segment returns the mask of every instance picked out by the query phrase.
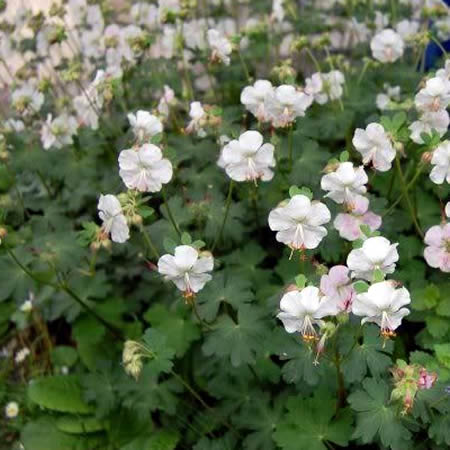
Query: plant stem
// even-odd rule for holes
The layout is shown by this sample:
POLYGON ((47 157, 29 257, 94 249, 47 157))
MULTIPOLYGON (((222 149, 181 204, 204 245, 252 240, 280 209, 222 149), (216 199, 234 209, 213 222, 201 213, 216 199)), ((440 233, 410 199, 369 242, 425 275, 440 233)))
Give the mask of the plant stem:
POLYGON ((101 323, 109 330, 119 339, 124 340, 121 331, 116 328, 116 327, 109 323, 99 315, 91 308, 73 291, 70 288, 66 283, 57 284, 46 280, 43 280, 38 277, 31 271, 25 266, 21 263, 12 250, 6 247, 7 252, 16 264, 20 267, 23 272, 36 282, 44 284, 65 292, 71 297, 85 310, 101 323))
POLYGON ((169 205, 164 187, 161 190, 164 201, 164 205, 167 211, 168 216, 170 221, 171 222, 173 227, 180 238, 182 233, 181 232, 178 225, 175 220, 170 208, 169 205))
POLYGON ((150 251, 156 259, 159 259, 160 255, 154 244, 151 239, 150 236, 144 226, 143 225, 139 228, 144 238, 144 241, 150 251))
POLYGON ((222 236, 227 218, 229 213, 230 205, 231 207, 232 193, 234 185, 234 184, 233 180, 230 180, 230 182, 226 201, 225 212, 224 216, 219 233, 217 235, 212 247, 212 251, 213 253, 222 236))
POLYGON ((396 166, 399 176, 403 192, 403 196, 404 196, 414 225, 417 232, 422 239, 425 237, 421 229, 416 216, 413 205, 409 196, 408 192, 407 187, 403 173, 398 155, 396 157, 396 166))
POLYGON ((289 129, 288 136, 288 146, 289 164, 289 170, 291 173, 293 166, 293 125, 291 125, 289 129))
POLYGON ((251 78, 249 74, 248 68, 246 63, 239 48, 238 47, 237 51, 240 61, 241 65, 248 83, 251 84, 251 78))
POLYGON ((357 85, 360 85, 368 68, 370 64, 370 60, 368 60, 364 65, 360 75, 357 81, 357 85))
MULTIPOLYGON (((423 163, 421 166, 420 164, 414 176, 411 180, 406 187, 406 192, 408 192, 413 186, 420 175, 424 167, 423 163)), ((392 204, 386 212, 382 214, 382 217, 389 215, 392 211, 398 204, 403 198, 405 194, 406 193, 402 192, 395 202, 392 204)))
POLYGON ((345 402, 345 389, 344 378, 341 369, 341 357, 338 350, 337 346, 337 342, 336 344, 335 353, 335 357, 334 361, 336 369, 337 380, 338 388, 338 398, 336 408, 338 410, 343 407, 343 406, 345 402))
POLYGON ((320 65, 318 61, 315 57, 314 55, 308 47, 306 47, 305 50, 308 55, 313 63, 317 71, 317 72, 321 73, 321 69, 320 65))

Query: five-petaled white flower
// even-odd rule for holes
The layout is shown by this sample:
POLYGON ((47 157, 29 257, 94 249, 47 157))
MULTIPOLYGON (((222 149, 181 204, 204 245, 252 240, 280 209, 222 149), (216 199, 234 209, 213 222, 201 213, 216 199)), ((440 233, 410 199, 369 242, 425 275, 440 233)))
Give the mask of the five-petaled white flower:
POLYGON ((327 316, 335 316, 339 311, 337 303, 324 296, 320 297, 320 292, 318 288, 313 286, 309 286, 299 290, 292 290, 284 294, 280 302, 280 312, 277 316, 283 323, 285 330, 289 333, 300 332, 305 340, 311 340, 317 338, 317 333, 314 326, 320 326, 323 322, 321 319, 327 316))
POLYGON ((347 257, 347 265, 352 272, 352 277, 365 279, 369 281, 373 280, 374 271, 378 269, 385 274, 393 273, 395 269, 395 264, 399 257, 398 253, 396 248, 398 244, 391 244, 389 240, 380 236, 369 238, 364 242, 361 248, 352 250, 347 257))
POLYGON ((409 314, 409 310, 403 307, 411 302, 410 295, 407 289, 403 287, 398 289, 395 288, 395 282, 389 281, 383 281, 371 285, 366 293, 357 294, 352 305, 352 311, 354 315, 364 317, 360 323, 372 322, 376 323, 381 329, 381 334, 385 337, 390 337, 395 336, 394 330, 400 326, 403 317, 409 314))
POLYGON ((270 81, 264 80, 258 80, 251 86, 246 86, 241 93, 240 99, 242 104, 245 105, 246 109, 250 111, 258 120, 263 122, 267 120, 265 109, 265 100, 268 94, 274 91, 274 89, 270 81))
POLYGON ((44 102, 44 95, 40 92, 37 89, 34 85, 29 82, 23 84, 20 88, 14 90, 11 95, 12 105, 15 109, 25 116, 34 114, 38 112, 41 108, 44 102))
POLYGON ((78 126, 77 120, 72 116, 64 113, 52 120, 52 115, 48 114, 46 122, 43 125, 41 131, 41 139, 44 149, 49 149, 52 147, 59 149, 67 145, 71 145, 73 142, 72 136, 76 134, 78 126))
POLYGON ((375 123, 371 123, 364 129, 356 128, 352 142, 357 151, 362 155, 364 164, 368 164, 372 162, 374 168, 382 172, 387 171, 391 168, 393 159, 395 158, 396 153, 391 141, 389 138, 382 125, 375 123))
POLYGON ((322 225, 330 222, 331 214, 327 207, 322 203, 315 201, 311 202, 307 196, 300 194, 292 197, 287 203, 278 207, 270 212, 268 220, 271 230, 277 231, 276 237, 277 241, 284 243, 293 249, 312 249, 316 248, 327 234, 327 230, 322 225))
POLYGON ((274 127, 285 127, 289 125, 298 117, 304 116, 307 109, 311 104, 314 97, 296 89, 297 88, 291 85, 282 85, 268 93, 265 99, 264 109, 268 119, 269 119, 274 127))
POLYGON ((308 94, 313 96, 315 101, 319 104, 324 104, 331 100, 335 100, 341 98, 343 93, 343 87, 345 80, 343 73, 337 70, 334 70, 328 73, 322 73, 318 72, 313 74, 311 77, 306 79, 305 92, 308 94))
POLYGON ((127 222, 122 210, 119 200, 114 195, 108 194, 106 195, 101 195, 98 203, 99 217, 103 221, 102 228, 105 234, 111 234, 112 241, 119 243, 123 243, 129 239, 129 230, 127 222))
POLYGON ((212 255, 208 253, 201 255, 194 247, 187 245, 182 245, 175 248, 174 256, 169 254, 163 255, 158 262, 158 272, 163 275, 167 279, 173 282, 179 290, 181 290, 187 298, 191 297, 202 289, 206 283, 213 278, 208 272, 213 270, 214 261, 212 255))
POLYGON ((415 106, 418 111, 425 112, 436 112, 447 108, 450 103, 450 81, 447 80, 441 77, 433 77, 427 81, 425 87, 419 91, 415 97, 415 106))
POLYGON ((450 121, 449 113, 445 110, 440 110, 435 112, 426 112, 422 114, 419 118, 419 120, 415 121, 408 127, 411 132, 410 137, 415 143, 422 144, 424 143, 422 136, 423 133, 430 134, 434 129, 441 137, 447 132, 450 121))
POLYGON ((368 181, 368 178, 363 166, 355 168, 351 162, 344 162, 339 164, 336 170, 323 176, 321 180, 321 188, 326 191, 330 191, 325 195, 339 204, 344 203, 351 206, 355 204, 358 199, 367 191, 365 185, 368 181))
POLYGON ((430 178, 435 184, 441 184, 445 181, 450 184, 450 141, 444 141, 433 151, 432 155, 431 164, 434 166, 430 174, 430 178))
POLYGON ((385 29, 374 36, 371 41, 370 45, 372 52, 372 56, 379 61, 383 63, 391 63, 396 61, 403 55, 405 46, 402 37, 392 29, 385 29))
POLYGON ((232 140, 226 144, 221 153, 218 163, 220 167, 224 168, 228 176, 232 179, 239 182, 251 180, 255 181, 260 178, 263 181, 268 181, 272 179, 274 174, 270 168, 275 166, 274 151, 274 146, 269 143, 263 144, 263 136, 257 131, 247 131, 240 135, 239 140, 232 140))
POLYGON ((163 131, 163 126, 160 120, 155 116, 146 111, 140 110, 135 114, 131 113, 127 115, 130 124, 137 139, 141 142, 147 140, 163 131))
POLYGON ((226 65, 230 65, 230 55, 232 51, 232 46, 229 40, 219 31, 215 29, 209 29, 207 33, 208 43, 211 48, 212 52, 211 59, 214 61, 218 61, 222 62, 226 65))
POLYGON ((171 162, 163 157, 161 150, 156 146, 152 144, 144 144, 135 149, 122 150, 119 155, 119 163, 120 169, 119 173, 126 186, 131 189, 136 189, 142 192, 157 192, 161 190, 163 184, 167 183, 171 180, 173 171, 171 162))

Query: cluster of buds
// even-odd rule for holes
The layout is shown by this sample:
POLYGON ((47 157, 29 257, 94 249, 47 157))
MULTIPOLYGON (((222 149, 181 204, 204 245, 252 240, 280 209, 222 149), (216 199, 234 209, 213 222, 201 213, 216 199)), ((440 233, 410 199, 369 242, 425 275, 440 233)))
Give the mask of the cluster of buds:
POLYGON ((272 76, 276 77, 282 84, 291 84, 295 83, 295 79, 297 74, 295 70, 292 65, 292 59, 287 59, 283 60, 279 64, 272 69, 272 76))
POLYGON ((143 217, 138 213, 139 205, 144 202, 149 198, 141 198, 139 192, 130 189, 118 195, 118 198, 121 204, 123 213, 127 220, 128 224, 133 225, 140 226, 143 222, 143 217))
POLYGON ((124 343, 122 358, 122 360, 126 373, 132 376, 137 380, 141 372, 143 366, 142 359, 145 355, 143 352, 143 348, 141 344, 135 341, 129 340, 124 343))
POLYGON ((396 366, 391 370, 393 375, 395 388, 393 390, 391 394, 391 400, 401 400, 403 405, 402 415, 409 413, 412 409, 415 397, 419 390, 426 390, 432 388, 437 379, 437 374, 433 372, 429 372, 424 368, 416 364, 406 364, 406 362, 402 360, 398 360, 396 366))

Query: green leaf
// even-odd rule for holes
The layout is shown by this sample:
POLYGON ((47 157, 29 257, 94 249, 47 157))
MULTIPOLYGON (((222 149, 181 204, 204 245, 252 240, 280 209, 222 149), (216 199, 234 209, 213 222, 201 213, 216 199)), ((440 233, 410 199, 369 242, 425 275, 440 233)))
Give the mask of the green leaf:
POLYGON ((434 349, 436 353, 436 356, 439 362, 445 366, 446 368, 450 369, 450 343, 446 343, 444 344, 438 344, 434 345, 434 349))
POLYGON ((368 291, 369 287, 370 287, 369 284, 363 281, 358 281, 353 284, 353 287, 358 294, 364 293, 368 291))
POLYGON ((192 342, 196 340, 200 337, 200 331, 197 325, 192 321, 192 317, 186 313, 187 309, 183 304, 176 310, 170 310, 162 304, 155 304, 147 310, 143 318, 150 323, 153 329, 157 330, 166 336, 168 346, 176 351, 176 356, 181 357, 189 348, 192 342))
POLYGON ((104 430, 106 425, 97 419, 98 418, 92 417, 81 418, 77 417, 68 415, 68 416, 59 417, 56 421, 56 426, 58 430, 71 434, 79 434, 92 433, 104 430))
POLYGON ((228 272, 222 271, 215 274, 212 281, 207 284, 204 289, 200 291, 197 297, 197 306, 200 316, 205 320, 209 322, 213 320, 217 315, 221 304, 226 303, 237 309, 254 300, 254 295, 251 289, 251 283, 249 280, 228 272))
POLYGON ((295 195, 299 195, 301 193, 301 189, 297 186, 291 186, 289 189, 289 195, 291 198, 295 196, 295 195))
POLYGON ((373 282, 375 282, 375 283, 384 281, 385 276, 384 272, 380 269, 378 269, 378 268, 374 270, 373 275, 373 282))
POLYGON ((78 377, 74 375, 55 375, 53 376, 43 377, 31 380, 28 386, 27 393, 29 399, 40 406, 55 411, 76 413, 83 414, 87 414, 92 412, 92 408, 83 400, 82 393, 78 377))
POLYGON ((384 342, 379 333, 379 329, 376 325, 367 324, 363 326, 363 334, 362 339, 358 337, 358 331, 353 328, 348 327, 340 333, 340 351, 345 356, 342 365, 342 370, 344 375, 344 379, 349 382, 361 381, 369 370, 372 376, 378 377, 385 373, 392 364, 391 354, 393 349, 393 343, 390 341, 384 342))
POLYGON ((232 366, 237 367, 243 364, 255 364, 256 356, 262 349, 262 341, 267 331, 263 318, 266 314, 256 306, 252 306, 244 304, 239 308, 237 322, 227 315, 220 316, 217 320, 212 331, 208 334, 202 347, 203 352, 206 356, 229 357, 232 366))
POLYGON ((181 236, 181 243, 184 245, 191 245, 192 241, 192 239, 189 233, 185 232, 183 232, 181 236))
POLYGON ((147 348, 151 352, 152 356, 151 359, 146 358, 146 364, 153 373, 158 374, 162 372, 169 373, 171 372, 173 365, 172 360, 176 352, 172 348, 168 346, 166 336, 158 330, 150 328, 145 331, 143 336, 143 340, 147 348))
POLYGON ((175 249, 177 246, 177 244, 173 239, 165 237, 163 241, 163 246, 166 252, 172 254, 174 253, 175 249))
POLYGON ((341 446, 347 446, 349 440, 352 432, 352 417, 348 409, 341 410, 338 416, 335 417, 336 405, 336 399, 318 390, 312 398, 303 399, 298 396, 288 398, 286 406, 287 412, 281 420, 276 426, 276 430, 273 435, 274 439, 280 448, 284 450, 327 450, 329 442, 341 446))
POLYGON ((73 347, 65 346, 58 346, 53 348, 51 353, 51 357, 53 364, 60 367, 65 366, 70 367, 74 365, 78 358, 77 351, 73 347))
POLYGON ((395 448, 401 445, 406 446, 410 441, 412 436, 410 432, 397 414, 395 407, 388 405, 389 397, 389 389, 387 384, 382 380, 376 380, 373 378, 368 378, 363 381, 363 389, 359 389, 350 394, 347 399, 352 409, 357 412, 356 417, 356 428, 352 438, 360 439, 365 444, 373 442, 375 437, 379 438, 383 446, 395 448))
POLYGON ((140 205, 138 208, 138 213, 141 217, 145 219, 152 216, 155 212, 156 211, 152 208, 148 206, 144 205, 140 205))
POLYGON ((339 159, 341 163, 346 162, 348 161, 350 156, 348 151, 345 151, 341 152, 339 159))
POLYGON ((299 289, 303 289, 306 285, 307 281, 307 279, 304 274, 299 274, 299 275, 295 277, 295 282, 297 286, 299 289))
POLYGON ((175 431, 163 430, 149 433, 146 435, 139 437, 128 444, 122 447, 121 446, 121 450, 174 450, 176 447, 180 439, 180 435, 175 431))

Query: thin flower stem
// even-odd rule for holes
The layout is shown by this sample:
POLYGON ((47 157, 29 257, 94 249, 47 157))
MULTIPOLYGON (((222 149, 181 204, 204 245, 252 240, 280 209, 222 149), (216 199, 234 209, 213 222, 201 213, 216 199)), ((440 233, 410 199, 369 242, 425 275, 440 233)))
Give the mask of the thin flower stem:
POLYGON ((370 60, 366 61, 364 65, 360 75, 357 81, 357 85, 360 85, 370 64, 370 60))
POLYGON ((241 65, 248 83, 251 84, 251 77, 250 77, 247 65, 239 48, 238 46, 237 51, 241 65))
POLYGON ((213 253, 222 236, 227 219, 229 213, 230 205, 231 207, 232 193, 234 185, 234 184, 233 180, 230 180, 230 182, 226 201, 225 212, 224 216, 219 233, 217 235, 212 247, 212 251, 213 253))
POLYGON ((144 226, 140 226, 140 230, 144 238, 144 241, 150 251, 156 259, 159 259, 160 255, 153 242, 150 237, 149 233, 147 231, 144 226))
POLYGON ((169 205, 164 187, 161 190, 164 201, 164 205, 167 211, 168 216, 170 221, 171 222, 173 227, 180 238, 181 238, 181 234, 182 234, 178 225, 175 220, 170 208, 169 205))
POLYGON ((79 304, 83 309, 94 317, 98 321, 102 324, 109 330, 113 333, 113 335, 122 340, 123 340, 123 336, 120 330, 119 330, 113 325, 108 322, 104 319, 91 308, 65 283, 57 284, 46 280, 42 280, 31 271, 27 267, 21 263, 12 250, 6 247, 7 252, 16 264, 20 267, 22 271, 32 279, 38 283, 44 284, 65 292, 79 304))
POLYGON ((448 53, 439 41, 438 39, 431 35, 430 37, 431 41, 433 41, 439 48, 442 52, 444 57, 446 58, 448 57, 448 53))
MULTIPOLYGON (((411 180, 407 185, 406 188, 406 192, 407 192, 413 187, 418 178, 422 172, 422 171, 425 166, 422 163, 417 169, 417 170, 415 174, 411 180)), ((392 211, 399 203, 403 198, 405 194, 405 192, 402 192, 395 202, 391 205, 387 211, 382 214, 382 217, 389 215, 392 211)))
POLYGON ((396 157, 396 166, 399 176, 404 196, 414 225, 417 232, 422 239, 425 237, 421 229, 416 216, 413 205, 409 196, 408 192, 407 187, 403 173, 398 155, 396 157))
POLYGON ((288 146, 289 164, 289 170, 291 173, 293 166, 293 126, 291 125, 289 129, 288 136, 288 146))
MULTIPOLYGON (((333 70, 334 72, 335 69, 328 46, 325 46, 325 50, 327 57, 331 70, 333 70)), ((341 98, 338 98, 338 101, 341 111, 344 111, 344 106, 341 98)))
POLYGON ((305 50, 309 57, 313 63, 317 71, 317 72, 321 73, 321 69, 320 65, 318 61, 315 57, 314 55, 308 47, 305 47, 305 50))

